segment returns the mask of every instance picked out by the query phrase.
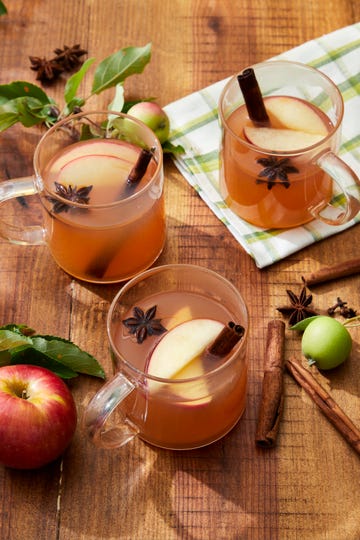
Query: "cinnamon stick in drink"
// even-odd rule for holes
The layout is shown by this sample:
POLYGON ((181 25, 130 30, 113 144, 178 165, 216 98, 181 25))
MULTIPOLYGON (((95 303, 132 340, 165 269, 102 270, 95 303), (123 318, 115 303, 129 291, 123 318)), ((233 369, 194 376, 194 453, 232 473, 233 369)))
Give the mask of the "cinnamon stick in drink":
MULTIPOLYGON (((125 186, 121 195, 123 198, 131 196, 134 191, 144 176, 151 160, 154 156, 155 148, 149 149, 141 149, 138 159, 130 171, 126 181, 125 186)), ((109 248, 103 252, 91 262, 87 269, 87 272, 90 276, 98 278, 103 278, 107 270, 107 269, 115 254, 113 244, 111 244, 109 248)))
POLYGON ((262 394, 259 412, 255 441, 258 446, 265 448, 270 448, 275 446, 282 412, 284 399, 283 392, 284 349, 285 341, 285 323, 281 320, 275 320, 269 321, 267 332, 265 367, 262 390, 262 394))
POLYGON ((302 276, 302 279, 307 286, 311 286, 323 283, 334 280, 340 278, 353 275, 360 273, 360 257, 359 257, 337 263, 329 266, 323 267, 316 271, 302 276))
POLYGON ((206 355, 216 357, 224 357, 228 355, 232 350, 238 341, 244 336, 245 330, 243 326, 230 321, 223 329, 214 341, 213 343, 209 345, 205 352, 206 355))
POLYGON ((299 363, 293 360, 287 360, 286 367, 289 372, 300 385, 307 393, 317 405, 321 411, 344 438, 359 455, 360 453, 360 429, 357 428, 346 414, 329 394, 312 375, 308 370, 299 363))
POLYGON ((259 85, 258 84, 253 68, 247 68, 242 73, 237 76, 238 83, 242 92, 249 117, 254 125, 261 127, 270 126, 270 121, 264 103, 259 85))

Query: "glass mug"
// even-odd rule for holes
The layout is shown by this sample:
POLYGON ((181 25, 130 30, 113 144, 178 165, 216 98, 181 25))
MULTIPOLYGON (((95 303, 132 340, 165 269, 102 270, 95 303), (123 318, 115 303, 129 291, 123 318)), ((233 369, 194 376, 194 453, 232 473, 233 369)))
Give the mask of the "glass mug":
POLYGON ((195 265, 174 264, 156 267, 146 271, 125 284, 115 297, 108 312, 107 329, 115 374, 95 395, 87 405, 82 418, 82 427, 95 445, 108 448, 121 447, 136 436, 155 446, 174 450, 191 449, 207 445, 221 438, 235 426, 245 410, 247 381, 247 365, 246 350, 248 335, 248 311, 240 292, 227 280, 213 271, 195 265), (195 357, 213 332, 218 333, 220 328, 231 321, 244 328, 244 335, 224 357, 195 357), (154 321, 154 327, 161 323, 168 331, 152 336, 150 328, 142 343, 138 343, 135 334, 131 334, 123 321, 134 320, 134 307, 154 321), (185 367, 179 364, 179 357, 189 362, 185 367))
POLYGON ((74 114, 57 123, 44 134, 36 147, 33 160, 35 176, 0 182, 0 205, 16 197, 37 194, 40 199, 43 219, 43 225, 15 227, 0 221, 0 235, 11 242, 21 244, 47 244, 56 263, 70 275, 85 281, 99 283, 111 283, 128 279, 152 265, 162 251, 165 240, 165 216, 163 186, 164 181, 162 147, 153 131, 140 121, 124 114, 106 111, 74 114))
POLYGON ((333 82, 321 72, 303 64, 286 61, 270 61, 252 66, 259 86, 270 121, 270 126, 255 126, 248 117, 244 98, 239 86, 238 75, 233 76, 225 86, 219 100, 219 114, 222 132, 220 151, 220 190, 227 204, 238 216, 257 226, 267 228, 290 228, 306 223, 317 218, 331 225, 340 225, 353 219, 360 209, 360 181, 352 170, 336 154, 339 147, 341 125, 344 111, 342 96, 333 82))

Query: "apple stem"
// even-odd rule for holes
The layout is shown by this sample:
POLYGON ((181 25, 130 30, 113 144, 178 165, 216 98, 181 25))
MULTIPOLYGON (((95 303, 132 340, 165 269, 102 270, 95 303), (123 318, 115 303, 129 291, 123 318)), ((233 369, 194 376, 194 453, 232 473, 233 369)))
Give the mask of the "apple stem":
POLYGON ((354 317, 348 319, 342 323, 345 327, 350 327, 348 328, 360 326, 360 315, 358 315, 354 317))
POLYGON ((243 94, 249 117, 254 125, 261 127, 270 126, 270 120, 267 113, 259 86, 253 68, 247 68, 242 73, 237 76, 238 83, 243 94))
POLYGON ((24 399, 28 399, 27 390, 25 389, 23 389, 21 394, 21 398, 24 399))

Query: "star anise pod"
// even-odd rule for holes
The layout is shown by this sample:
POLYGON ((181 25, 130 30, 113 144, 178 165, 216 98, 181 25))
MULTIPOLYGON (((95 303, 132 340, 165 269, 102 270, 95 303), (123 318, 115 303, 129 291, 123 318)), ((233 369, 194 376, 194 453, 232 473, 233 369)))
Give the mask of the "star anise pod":
POLYGON ((75 68, 82 64, 82 61, 80 60, 81 56, 87 54, 87 50, 81 48, 80 44, 76 44, 70 47, 65 44, 63 49, 57 48, 53 51, 56 55, 55 59, 57 63, 61 64, 66 71, 70 71, 75 68))
POLYGON ((51 82, 57 78, 59 74, 63 72, 64 70, 63 66, 54 59, 48 60, 45 58, 31 56, 29 57, 31 64, 31 69, 38 72, 37 73, 36 79, 42 82, 51 82))
POLYGON ((122 322, 128 330, 130 334, 135 335, 138 344, 141 344, 146 339, 148 335, 160 335, 166 331, 166 328, 161 323, 161 319, 155 319, 155 317, 157 306, 155 305, 144 312, 140 307, 133 307, 133 316, 123 320, 122 322))
POLYGON ((315 316, 318 314, 310 307, 313 298, 312 294, 307 295, 306 288, 307 287, 303 287, 298 297, 294 292, 290 290, 286 290, 288 296, 290 300, 291 305, 275 308, 282 314, 289 317, 288 323, 291 326, 309 317, 315 316))
MULTIPOLYGON (((54 182, 55 186, 55 192, 64 199, 77 203, 87 205, 90 199, 89 194, 92 189, 92 185, 79 188, 75 186, 70 185, 66 186, 58 182, 54 182)), ((52 197, 46 197, 53 205, 52 211, 56 214, 63 212, 67 212, 71 206, 52 197)))
POLYGON ((280 184, 287 188, 290 186, 290 181, 288 177, 288 173, 297 173, 299 172, 297 168, 291 164, 290 158, 281 158, 279 159, 273 156, 267 158, 260 158, 255 161, 264 167, 264 169, 260 171, 256 180, 256 183, 267 183, 267 187, 270 191, 275 184, 280 184))

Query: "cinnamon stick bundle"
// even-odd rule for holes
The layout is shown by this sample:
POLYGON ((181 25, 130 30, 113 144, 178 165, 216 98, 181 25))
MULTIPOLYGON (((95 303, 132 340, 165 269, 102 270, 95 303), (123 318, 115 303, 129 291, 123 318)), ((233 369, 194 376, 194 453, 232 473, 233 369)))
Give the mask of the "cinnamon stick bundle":
POLYGON ((255 441, 258 446, 265 448, 270 448, 275 446, 282 412, 284 399, 283 392, 284 347, 285 341, 285 323, 281 320, 273 320, 268 323, 266 348, 265 357, 265 366, 262 390, 262 395, 259 412, 255 441))
POLYGON ((334 264, 334 265, 324 267, 314 272, 302 276, 302 279, 307 286, 311 286, 327 282, 336 279, 360 273, 360 257, 352 259, 334 264))
POLYGON ((305 367, 293 360, 288 360, 285 365, 288 371, 318 406, 322 412, 333 425, 358 454, 360 454, 360 430, 358 429, 330 395, 319 383, 305 367))

